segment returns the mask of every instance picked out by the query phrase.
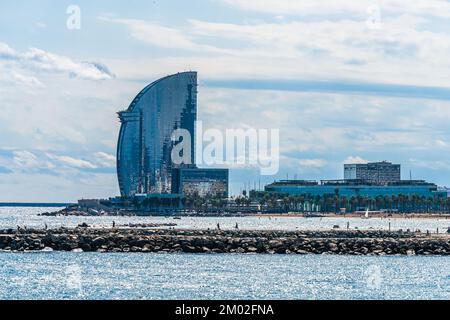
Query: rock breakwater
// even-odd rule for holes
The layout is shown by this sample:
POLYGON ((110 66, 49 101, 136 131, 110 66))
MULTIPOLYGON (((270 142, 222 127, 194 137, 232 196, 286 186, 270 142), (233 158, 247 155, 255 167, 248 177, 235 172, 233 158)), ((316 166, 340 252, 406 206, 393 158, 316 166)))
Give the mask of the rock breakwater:
POLYGON ((420 233, 376 231, 345 231, 341 230, 321 231, 253 231, 237 230, 233 231, 209 230, 176 230, 158 229, 154 230, 133 228, 127 229, 60 228, 50 230, 38 229, 0 230, 0 250, 7 251, 26 251, 45 250, 97 252, 161 252, 176 253, 180 252, 193 253, 255 253, 278 254, 336 254, 359 255, 450 255, 450 237, 446 235, 432 235, 420 233))

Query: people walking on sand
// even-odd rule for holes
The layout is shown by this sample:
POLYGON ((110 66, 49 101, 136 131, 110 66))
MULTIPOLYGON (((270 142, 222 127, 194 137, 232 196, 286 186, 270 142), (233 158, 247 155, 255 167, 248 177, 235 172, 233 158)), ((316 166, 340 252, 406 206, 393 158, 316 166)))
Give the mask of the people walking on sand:
POLYGON ((112 227, 115 228, 115 221, 113 219, 112 223, 112 227))
POLYGON ((235 229, 239 229, 238 223, 236 221, 235 229))
POLYGON ((220 230, 220 225, 221 224, 217 223, 217 229, 220 230))

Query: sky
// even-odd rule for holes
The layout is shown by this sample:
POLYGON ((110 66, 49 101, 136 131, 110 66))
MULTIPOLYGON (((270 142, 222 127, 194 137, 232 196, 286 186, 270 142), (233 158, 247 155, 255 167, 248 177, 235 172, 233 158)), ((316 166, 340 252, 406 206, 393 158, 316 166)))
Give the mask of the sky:
POLYGON ((139 1, 102 0, 88 1, 17 0, 0 2, 0 201, 71 202, 81 198, 104 198, 119 194, 115 168, 115 154, 119 125, 116 112, 127 108, 134 96, 147 84, 165 75, 191 70, 197 71, 199 79, 198 117, 206 128, 280 129, 280 170, 276 175, 260 176, 256 167, 233 168, 230 174, 232 193, 236 194, 247 185, 263 185, 278 179, 343 179, 343 163, 387 160, 402 164, 402 178, 422 179, 450 187, 450 58, 450 2, 442 0, 380 0, 376 1, 310 0, 191 0, 139 1), (74 4, 79 10, 79 25, 74 22, 74 4))

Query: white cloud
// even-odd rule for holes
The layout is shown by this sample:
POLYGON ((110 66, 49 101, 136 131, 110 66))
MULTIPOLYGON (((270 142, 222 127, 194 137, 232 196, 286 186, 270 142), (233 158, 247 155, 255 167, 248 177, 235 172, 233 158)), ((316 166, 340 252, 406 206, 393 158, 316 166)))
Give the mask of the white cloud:
POLYGON ((6 44, 0 42, 0 64, 6 65, 11 68, 30 71, 56 73, 64 73, 72 77, 91 80, 107 80, 113 78, 114 76, 105 65, 93 62, 77 62, 68 57, 60 55, 36 48, 30 48, 27 52, 19 53, 6 44))
POLYGON ((365 164, 369 162, 368 160, 361 158, 363 157, 357 156, 349 156, 342 162, 345 164, 365 164))
POLYGON ((129 29, 132 37, 143 42, 163 48, 188 50, 193 51, 213 51, 218 52, 220 50, 212 46, 196 43, 191 37, 189 30, 180 29, 163 26, 157 23, 142 20, 130 19, 116 19, 102 16, 98 18, 103 21, 110 22, 123 25, 129 29))
POLYGON ((26 150, 13 150, 12 153, 12 162, 4 158, 0 158, 1 162, 7 167, 13 171, 17 171, 31 173, 37 173, 43 170, 51 170, 55 168, 55 165, 50 161, 30 151, 26 150))
POLYGON ((450 171, 450 162, 445 160, 427 160, 411 158, 409 161, 412 165, 416 167, 429 169, 434 170, 441 170, 450 171))
POLYGON ((109 70, 98 67, 97 63, 87 62, 76 62, 69 58, 64 56, 62 56, 36 48, 32 48, 23 54, 18 56, 18 60, 23 62, 31 67, 41 71, 54 72, 62 72, 67 74, 72 77, 78 77, 83 79, 96 80, 104 80, 111 79, 113 76, 109 70))
POLYGON ((16 55, 16 53, 11 47, 4 43, 0 42, 0 59, 10 59, 15 57, 16 55))
POLYGON ((74 158, 69 156, 59 156, 51 154, 47 154, 47 155, 50 159, 58 161, 63 164, 66 165, 77 168, 84 169, 93 169, 97 168, 97 166, 86 160, 74 158))
POLYGON ((192 49, 196 48, 196 44, 192 42, 179 30, 159 25, 155 23, 147 22, 141 20, 125 19, 117 19, 102 17, 99 18, 102 20, 123 25, 130 29, 131 35, 138 40, 158 46, 166 48, 179 48, 192 49))
MULTIPOLYGON (((426 11, 399 11, 394 14, 383 16, 382 26, 381 30, 372 30, 367 27, 365 17, 342 16, 338 19, 331 20, 326 17, 310 20, 306 19, 288 20, 259 21, 250 23, 225 23, 190 19, 186 25, 166 27, 151 21, 109 18, 101 18, 102 20, 126 26, 133 38, 153 46, 168 49, 179 49, 188 52, 183 56, 174 56, 169 52, 164 56, 140 60, 139 64, 144 68, 130 69, 128 64, 136 61, 114 61, 114 67, 120 70, 122 74, 132 77, 148 77, 148 70, 154 70, 161 74, 179 71, 190 67, 201 71, 204 76, 221 77, 274 78, 293 79, 342 80, 419 85, 424 85, 423 79, 427 79, 426 86, 450 86, 450 76, 442 70, 450 69, 450 35, 430 26, 426 11)), ((309 6, 319 14, 321 9, 310 2, 309 6)))
POLYGON ((14 156, 13 159, 16 164, 20 167, 22 167, 29 168, 38 166, 39 162, 37 156, 32 153, 28 151, 24 150, 20 151, 15 151, 13 152, 14 156))
POLYGON ((301 167, 305 167, 320 168, 324 167, 326 165, 326 161, 323 159, 299 159, 299 161, 298 162, 301 167))
POLYGON ((25 85, 31 87, 35 87, 44 88, 45 86, 42 82, 35 77, 33 76, 28 76, 20 73, 14 70, 11 70, 8 74, 8 72, 1 75, 0 76, 0 80, 11 80, 16 83, 20 85, 25 85))
POLYGON ((116 166, 116 157, 113 155, 103 152, 96 152, 95 155, 97 162, 101 165, 99 166, 110 168, 115 168, 116 166))
POLYGON ((366 16, 368 7, 374 5, 378 5, 382 12, 390 13, 408 13, 427 14, 442 17, 450 17, 450 2, 443 0, 410 0, 406 6, 403 0, 379 0, 374 2, 373 0, 360 0, 356 1, 340 0, 304 0, 300 1, 292 0, 222 0, 223 3, 240 9, 254 11, 271 14, 300 15, 312 15, 349 14, 366 16))

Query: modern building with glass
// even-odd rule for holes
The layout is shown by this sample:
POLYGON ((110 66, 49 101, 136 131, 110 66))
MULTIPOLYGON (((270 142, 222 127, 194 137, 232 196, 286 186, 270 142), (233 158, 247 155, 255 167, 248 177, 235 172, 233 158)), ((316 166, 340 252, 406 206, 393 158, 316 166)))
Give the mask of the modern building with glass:
POLYGON ((401 168, 400 164, 393 164, 390 162, 384 161, 379 162, 371 162, 363 164, 344 164, 344 180, 364 180, 371 183, 382 184, 386 184, 395 182, 399 182, 401 179, 401 168))
POLYGON ((198 169, 195 164, 195 124, 197 116, 197 72, 182 72, 162 78, 148 85, 137 95, 126 110, 118 113, 121 122, 117 150, 117 172, 121 196, 125 198, 140 198, 144 196, 151 200, 157 195, 161 198, 166 198, 172 201, 170 193, 180 195, 196 192, 200 194, 209 193, 228 195, 228 169, 198 169), (172 149, 177 142, 172 141, 172 133, 178 129, 186 129, 190 135, 190 160, 180 164, 174 164, 172 157, 172 149))
POLYGON ((229 171, 228 169, 212 169, 190 168, 179 168, 174 170, 172 176, 172 193, 182 194, 183 196, 190 195, 207 196, 220 197, 224 198, 228 197, 229 171))
MULTIPOLYGON (((171 174, 174 166, 171 160, 171 155, 173 144, 171 137, 174 129, 187 129, 191 135, 191 146, 194 146, 194 131, 197 109, 197 72, 182 72, 162 78, 145 87, 134 99, 126 110, 118 113, 121 124, 117 149, 117 171, 120 190, 122 196, 130 197, 138 194, 171 193, 171 174)), ((191 165, 195 162, 195 148, 191 147, 191 165)))
POLYGON ((266 192, 273 192, 296 196, 304 195, 313 196, 335 195, 348 198, 360 196, 374 198, 378 196, 396 196, 400 195, 409 196, 415 195, 420 197, 433 198, 438 197, 447 198, 447 192, 438 190, 437 184, 430 183, 420 180, 407 180, 391 183, 381 185, 377 184, 371 184, 363 180, 355 180, 351 181, 341 180, 323 180, 319 182, 315 181, 291 180, 281 180, 268 185, 264 188, 266 192))

